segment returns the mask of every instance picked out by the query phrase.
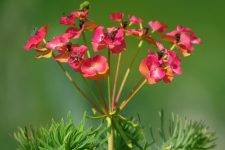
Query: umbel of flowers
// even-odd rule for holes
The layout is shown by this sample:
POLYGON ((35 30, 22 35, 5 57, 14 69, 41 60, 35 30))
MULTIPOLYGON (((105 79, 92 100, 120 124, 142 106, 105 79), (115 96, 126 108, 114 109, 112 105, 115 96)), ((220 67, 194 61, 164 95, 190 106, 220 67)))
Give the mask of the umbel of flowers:
POLYGON ((113 124, 115 115, 120 113, 125 107, 140 90, 145 84, 155 84, 161 81, 167 83, 171 83, 173 80, 175 75, 181 75, 182 73, 180 56, 188 57, 194 50, 194 44, 200 44, 201 40, 195 34, 191 29, 179 25, 173 30, 168 32, 167 30, 168 26, 158 20, 145 22, 142 19, 135 16, 126 16, 121 12, 114 12, 110 15, 110 19, 115 21, 115 25, 110 27, 106 27, 98 24, 88 17, 89 11, 89 3, 85 2, 81 6, 79 10, 74 11, 67 15, 60 18, 59 23, 66 27, 65 32, 60 35, 55 36, 53 39, 46 39, 46 36, 49 31, 49 25, 41 26, 36 32, 27 42, 23 49, 28 51, 32 49, 36 51, 39 54, 35 58, 53 58, 64 72, 73 85, 84 98, 95 110, 98 114, 106 118, 111 128, 111 134, 109 134, 109 149, 113 150, 113 137, 114 129, 113 124), (125 85, 130 73, 136 71, 131 69, 135 63, 139 63, 139 71, 142 77, 128 95, 122 99, 121 96, 125 85), (87 86, 91 96, 82 89, 67 71, 64 66, 65 63, 73 69, 75 74, 80 74, 82 79, 87 86), (120 68, 123 63, 122 58, 123 53, 132 53, 135 55, 130 59, 130 63, 124 75, 120 75, 120 68), (136 38, 139 42, 137 48, 127 49, 127 37, 131 37, 136 38), (107 83, 108 91, 107 98, 102 91, 102 88, 100 83, 104 79, 107 83), (136 60, 137 56, 141 52, 148 54, 141 60, 136 60), (141 49, 144 42, 149 43, 149 49, 141 49), (88 41, 85 36, 86 32, 92 34, 92 38, 88 41), (96 88, 92 87, 89 80, 93 80, 96 85, 96 88), (111 70, 112 63, 116 63, 116 70, 111 70), (99 53, 99 51, 107 51, 107 55, 105 56, 99 53), (117 57, 117 62, 112 61, 111 57, 117 57), (158 34, 159 39, 153 38, 154 34, 158 34), (83 40, 83 44, 78 44, 79 39, 83 40), (122 82, 118 84, 118 78, 122 78, 122 82), (165 45, 170 45, 170 47, 166 47, 165 45), (93 88, 98 90, 94 92, 93 88))

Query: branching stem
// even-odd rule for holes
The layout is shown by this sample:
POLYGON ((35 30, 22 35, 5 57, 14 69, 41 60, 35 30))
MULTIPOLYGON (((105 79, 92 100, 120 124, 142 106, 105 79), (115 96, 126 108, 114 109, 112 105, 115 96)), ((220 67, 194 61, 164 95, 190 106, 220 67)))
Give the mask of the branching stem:
POLYGON ((112 101, 111 105, 112 109, 112 111, 115 103, 116 88, 118 80, 119 70, 120 70, 121 58, 122 54, 120 53, 118 57, 117 65, 117 69, 116 70, 114 83, 112 97, 112 101))
POLYGON ((98 92, 100 96, 101 101, 104 108, 106 114, 108 114, 108 110, 104 96, 99 82, 101 81, 95 81, 97 88, 98 92))
POLYGON ((121 111, 130 101, 137 93, 137 92, 141 90, 141 89, 147 82, 147 80, 145 79, 141 79, 138 83, 131 91, 122 103, 119 108, 120 108, 121 111))
POLYGON ((65 74, 66 76, 70 81, 75 88, 84 98, 95 110, 102 114, 105 114, 101 111, 102 110, 98 108, 96 104, 93 103, 93 102, 84 92, 78 85, 69 73, 60 62, 56 61, 57 63, 65 74))
POLYGON ((116 101, 116 106, 118 104, 119 100, 125 84, 132 68, 133 68, 133 65, 139 53, 140 53, 143 42, 142 39, 138 45, 138 49, 132 58, 131 62, 128 68, 129 69, 127 69, 121 84, 119 91, 117 95, 116 99, 115 103, 116 101))
POLYGON ((108 88, 107 86, 108 92, 108 104, 109 106, 108 105, 109 108, 110 113, 112 111, 111 102, 112 104, 111 99, 111 82, 110 78, 111 74, 111 54, 109 48, 108 51, 108 57, 109 71, 107 79, 107 84, 108 88))
MULTIPOLYGON (((87 47, 88 47, 86 38, 85 33, 83 31, 82 35, 84 43, 87 47)), ((88 58, 90 58, 91 57, 89 48, 88 48, 87 53, 88 58)))

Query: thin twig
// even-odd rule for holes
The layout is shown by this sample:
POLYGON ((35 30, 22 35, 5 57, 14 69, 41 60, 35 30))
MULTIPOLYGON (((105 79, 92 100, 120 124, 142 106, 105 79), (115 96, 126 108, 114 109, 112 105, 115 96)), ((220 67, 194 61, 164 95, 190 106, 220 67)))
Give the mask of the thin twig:
POLYGON ((105 113, 108 113, 108 110, 104 96, 100 85, 99 81, 95 81, 99 95, 100 95, 100 98, 102 102, 102 104, 105 110, 105 113))
POLYGON ((137 93, 146 83, 147 81, 145 78, 143 81, 143 79, 138 82, 138 83, 132 90, 128 95, 126 99, 125 97, 125 99, 122 103, 119 108, 120 108, 121 111, 130 101, 137 93), (141 81, 141 85, 140 83, 141 81))
POLYGON ((112 109, 111 104, 111 82, 110 78, 111 72, 111 59, 110 61, 111 57, 111 54, 109 48, 108 51, 108 57, 109 71, 107 80, 107 84, 108 88, 107 86, 108 92, 108 103, 109 107, 108 105, 110 112, 112 111, 111 107, 112 109))
POLYGON ((84 98, 95 110, 102 114, 104 114, 97 106, 97 105, 93 103, 91 99, 89 99, 89 98, 84 92, 78 85, 75 81, 71 76, 69 73, 60 62, 56 61, 57 63, 65 74, 70 81, 77 90, 84 98))
POLYGON ((119 100, 125 84, 132 68, 133 68, 133 65, 137 57, 140 52, 141 49, 140 49, 143 43, 143 41, 140 41, 139 45, 138 43, 138 49, 132 58, 131 62, 128 68, 129 69, 127 69, 122 82, 118 93, 116 99, 116 106, 118 104, 119 100))
POLYGON ((83 81, 87 87, 89 91, 92 95, 96 102, 99 104, 99 100, 96 95, 93 89, 89 83, 86 78, 84 78, 81 74, 81 79, 82 77, 83 81))
MULTIPOLYGON (((84 43, 87 47, 88 47, 86 38, 85 33, 83 31, 82 35, 84 43)), ((88 58, 92 57, 91 56, 90 53, 89 48, 88 48, 87 53, 88 58)))
POLYGON ((116 72, 115 75, 114 83, 112 97, 112 103, 111 101, 112 105, 111 103, 112 109, 112 111, 115 103, 114 99, 115 100, 116 89, 118 78, 120 67, 121 62, 121 58, 122 54, 120 53, 118 57, 117 66, 116 72))

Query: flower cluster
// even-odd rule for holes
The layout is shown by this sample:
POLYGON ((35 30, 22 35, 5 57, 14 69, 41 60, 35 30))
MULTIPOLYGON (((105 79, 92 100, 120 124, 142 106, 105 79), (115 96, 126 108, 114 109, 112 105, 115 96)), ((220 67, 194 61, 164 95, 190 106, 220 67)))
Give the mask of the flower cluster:
MULTIPOLYGON (((36 58, 48 58, 52 57, 59 63, 66 63, 73 68, 73 70, 80 74, 85 78, 93 80, 103 80, 110 76, 110 53, 114 57, 119 55, 114 83, 112 102, 116 97, 116 103, 118 102, 122 90, 136 57, 142 46, 143 42, 149 43, 151 47, 145 51, 148 55, 140 61, 139 70, 144 79, 145 83, 154 84, 160 81, 164 81, 166 83, 170 83, 173 79, 175 75, 181 75, 182 73, 180 56, 189 56, 194 50, 194 44, 200 44, 201 41, 190 28, 186 28, 179 25, 174 31, 166 32, 169 26, 157 20, 144 23, 143 19, 135 16, 126 16, 121 12, 115 12, 110 15, 110 19, 118 23, 115 26, 106 27, 98 25, 92 20, 88 18, 89 10, 89 4, 80 6, 79 10, 74 11, 67 15, 61 17, 59 22, 67 28, 63 34, 56 36, 51 41, 46 41, 46 36, 49 30, 49 25, 44 26, 37 30, 35 34, 29 39, 24 47, 25 50, 35 49, 39 54, 36 58), (122 53, 133 51, 135 49, 127 51, 126 49, 127 45, 127 36, 136 38, 140 41, 137 52, 133 58, 121 84, 121 86, 117 96, 115 94, 119 68, 121 63, 119 59, 122 53), (92 39, 88 42, 85 36, 86 31, 92 33, 92 39), (108 56, 104 56, 98 52, 104 50, 108 50, 108 56), (83 38, 83 43, 79 45, 80 38, 83 38), (163 45, 170 45, 172 48, 167 48, 163 45), (155 34, 158 34, 159 39, 155 38, 155 34), (177 49, 180 54, 175 51, 177 49)), ((133 92, 129 95, 132 96, 133 92)))
MULTIPOLYGON (((127 16, 121 12, 113 12, 109 17, 115 25, 108 27, 99 25, 89 17, 89 2, 87 1, 81 4, 79 9, 59 18, 59 23, 66 29, 61 35, 57 35, 51 39, 46 38, 49 31, 49 25, 41 26, 28 40, 24 48, 27 51, 34 49, 38 54, 35 58, 52 58, 60 67, 74 87, 93 108, 94 116, 88 116, 88 118, 102 119, 107 120, 107 127, 102 126, 104 122, 94 131, 108 136, 108 150, 114 150, 114 144, 118 146, 117 141, 119 141, 123 148, 115 147, 118 149, 132 149, 137 147, 141 149, 146 149, 148 145, 151 146, 154 142, 154 138, 151 134, 153 140, 150 144, 143 142, 143 135, 142 127, 137 124, 132 120, 127 119, 120 114, 125 107, 142 88, 146 83, 151 84, 155 84, 161 81, 165 83, 171 83, 176 75, 182 75, 181 60, 180 58, 189 56, 194 50, 194 44, 201 44, 201 39, 197 37, 191 29, 179 25, 172 31, 168 30, 169 26, 160 21, 156 20, 145 22, 142 18, 132 15, 127 16), (146 56, 139 61, 139 65, 140 79, 130 91, 127 96, 122 95, 123 90, 130 73, 133 72, 133 67, 140 52, 146 53, 146 56), (87 89, 84 90, 73 77, 64 65, 68 65, 74 73, 79 74, 87 89), (123 75, 120 69, 123 64, 122 57, 123 53, 133 53, 132 57, 128 59, 128 66, 123 75), (128 49, 128 37, 137 39, 138 43, 136 48, 128 49), (103 90, 101 85, 107 81, 107 89, 103 90), (142 50, 142 44, 148 44, 149 48, 142 50), (86 34, 90 33, 91 39, 86 39, 86 34)), ((191 130, 193 137, 187 144, 187 137, 179 148, 191 147, 214 147, 213 143, 208 146, 206 141, 210 142, 214 141, 214 136, 207 133, 205 129, 203 134, 202 130, 204 126, 196 126, 195 131, 191 130), (196 140, 196 135, 201 137, 196 140), (199 145, 199 142, 205 144, 199 145), (207 138, 203 135, 207 135, 207 138)), ((174 142, 177 147, 177 141, 180 142, 184 136, 173 139, 171 144, 171 139, 166 137, 163 129, 160 129, 160 135, 163 140, 162 149, 168 149, 172 148, 174 142)), ((21 146, 28 145, 37 147, 37 144, 30 144, 30 139, 24 136, 28 130, 21 130, 21 136, 16 134, 16 138, 21 144, 21 146)), ((72 137, 65 135, 70 140, 66 142, 67 148, 69 142, 72 141, 72 147, 83 145, 84 138, 79 141, 79 137, 72 137)), ((95 140, 88 144, 99 146, 104 149, 104 147, 105 137, 98 135, 97 136, 104 140, 101 144, 96 144, 95 140)), ((176 120, 172 119, 174 128, 180 127, 181 120, 176 120)), ((160 117, 163 125, 163 112, 160 112, 160 117)), ((64 125, 58 129, 63 131, 64 125)), ((56 138, 51 133, 50 137, 54 137, 53 142, 56 138)), ((71 128, 65 127, 67 132, 71 128)), ((56 131, 56 137, 60 137, 56 131)), ((160 149, 162 146, 155 145, 160 149)), ((93 131, 90 135, 95 135, 93 131)), ((51 145, 45 144, 49 148, 51 145)), ((191 134, 185 131, 190 136, 191 134)))

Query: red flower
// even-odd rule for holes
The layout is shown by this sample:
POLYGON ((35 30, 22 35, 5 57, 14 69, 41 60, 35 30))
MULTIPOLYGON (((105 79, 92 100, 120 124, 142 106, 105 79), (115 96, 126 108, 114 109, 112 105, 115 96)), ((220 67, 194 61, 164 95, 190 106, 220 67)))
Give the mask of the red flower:
POLYGON ((163 32, 169 27, 167 25, 159 21, 151 21, 148 23, 151 28, 152 28, 152 32, 163 32))
POLYGON ((180 66, 181 62, 175 52, 167 49, 161 49, 157 54, 150 51, 148 57, 142 60, 140 66, 139 65, 139 70, 144 77, 147 78, 149 84, 154 84, 162 80, 164 80, 165 83, 168 83, 172 81, 174 77, 174 74, 181 75, 182 73, 181 67, 180 66))
POLYGON ((108 45, 108 47, 111 51, 113 54, 117 54, 125 50, 126 50, 126 44, 124 38, 124 34, 122 29, 118 27, 111 27, 113 28, 108 28, 107 31, 108 31, 108 35, 105 40, 108 45))
POLYGON ((89 12, 88 10, 83 10, 85 11, 81 10, 77 10, 79 11, 75 11, 71 13, 76 19, 88 21, 90 20, 88 19, 87 16, 89 12))
POLYGON ((74 20, 75 22, 75 16, 74 18, 73 14, 69 14, 71 15, 64 16, 60 18, 60 24, 67 25, 71 25, 75 24, 74 20))
POLYGON ((158 59, 158 55, 154 53, 150 52, 149 56, 141 61, 139 68, 139 70, 144 77, 147 78, 149 84, 154 84, 158 82, 164 78, 165 76, 165 72, 161 67, 158 59))
POLYGON ((63 35, 59 36, 57 36, 51 41, 46 43, 46 48, 54 50, 58 49, 66 45, 69 41, 68 37, 67 37, 63 35))
POLYGON ((46 47, 49 49, 56 50, 54 49, 58 49, 66 45, 67 45, 67 44, 71 39, 75 39, 79 38, 82 33, 84 29, 85 28, 80 29, 73 27, 69 28, 68 28, 65 33, 59 36, 57 36, 51 41, 46 43, 46 47))
POLYGON ((116 13, 112 13, 110 16, 111 20, 117 21, 118 22, 122 22, 124 15, 124 13, 120 12, 116 13))
POLYGON ((65 62, 69 64, 75 71, 80 71, 80 67, 83 62, 85 59, 85 54, 88 48, 86 46, 82 45, 81 46, 74 44, 68 43, 66 46, 62 47, 59 51, 60 54, 56 56, 55 57, 54 59, 60 62, 65 62))
POLYGON ((176 52, 166 49, 159 51, 158 55, 159 59, 159 61, 161 65, 165 71, 166 74, 164 78, 163 77, 164 82, 168 83, 172 81, 174 76, 174 74, 180 75, 182 74, 182 70, 180 66, 181 62, 176 53, 176 52))
POLYGON ((133 36, 138 38, 141 39, 145 40, 149 42, 155 46, 156 46, 156 40, 151 37, 148 33, 149 32, 149 28, 145 28, 141 29, 127 29, 125 30, 126 36, 133 36))
POLYGON ((105 37, 108 35, 105 33, 104 32, 104 27, 102 26, 100 26, 96 28, 93 35, 92 39, 92 43, 93 49, 95 52, 103 49, 107 48, 107 45, 105 41, 105 37))
POLYGON ((75 23, 75 19, 83 20, 87 21, 91 21, 87 18, 88 12, 88 10, 83 11, 81 10, 77 10, 79 11, 75 11, 66 16, 61 17, 60 20, 60 24, 67 25, 74 25, 75 23))
POLYGON ((100 27, 97 27, 92 38, 92 42, 93 50, 96 52, 103 49, 107 48, 114 54, 120 53, 126 49, 126 44, 124 38, 123 30, 121 28, 117 27, 108 28, 107 31, 109 32, 105 33, 104 32, 104 27, 102 26, 98 26, 100 27))
POLYGON ((141 24, 142 23, 142 19, 140 18, 135 17, 137 16, 133 16, 129 17, 131 25, 132 24, 141 24))
POLYGON ((47 26, 44 26, 37 30, 35 34, 29 39, 24 47, 24 49, 28 51, 29 50, 33 48, 38 48, 38 47, 42 42, 44 40, 49 29, 49 28, 48 24, 47 26))
POLYGON ((194 49, 193 44, 199 44, 201 43, 201 39, 196 37, 194 32, 192 32, 190 28, 183 28, 182 26, 178 26, 177 29, 169 33, 165 34, 161 36, 161 39, 166 40, 176 45, 176 46, 180 51, 183 56, 189 56, 194 49))
POLYGON ((94 80, 100 80, 105 78, 108 72, 109 68, 107 61, 107 60, 104 56, 98 55, 95 56, 85 60, 84 61, 81 67, 81 73, 82 73, 84 77, 94 80))
POLYGON ((79 29, 74 27, 68 28, 64 34, 62 35, 66 38, 71 39, 78 39, 81 35, 84 30, 84 26, 83 25, 81 29, 79 29))

